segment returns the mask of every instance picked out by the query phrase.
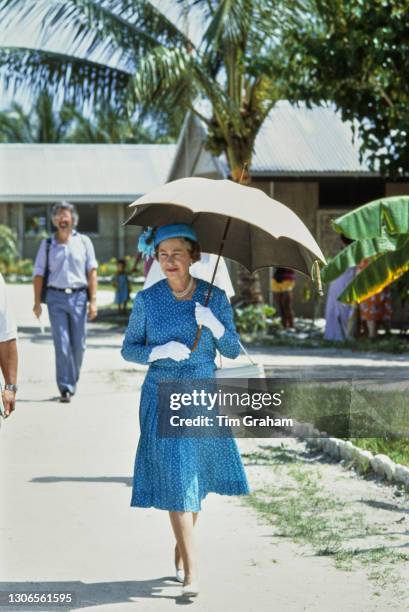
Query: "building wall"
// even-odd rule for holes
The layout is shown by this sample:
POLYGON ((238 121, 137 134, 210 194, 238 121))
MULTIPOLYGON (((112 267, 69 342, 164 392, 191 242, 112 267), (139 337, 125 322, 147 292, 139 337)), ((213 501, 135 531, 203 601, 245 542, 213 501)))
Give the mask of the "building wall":
POLYGON ((118 243, 118 210, 120 210, 122 206, 121 204, 100 204, 98 207, 98 226, 99 230, 97 235, 89 235, 93 242, 97 258, 99 262, 105 262, 117 255, 118 243))
MULTIPOLYGON (((317 218, 319 198, 319 186, 318 182, 280 182, 272 183, 270 195, 287 206, 297 214, 306 225, 316 239, 317 237, 317 218)), ((321 316, 321 310, 318 297, 315 293, 311 280, 299 273, 296 274, 296 285, 294 291, 294 309, 296 316, 312 317, 314 313, 314 307, 316 307, 316 315, 321 316), (315 294, 315 300, 307 297, 315 294)))
POLYGON ((4 203, 1 203, 0 206, 0 224, 8 226, 8 204, 4 203))
MULTIPOLYGON (((253 180, 252 186, 259 188, 268 195, 288 206, 301 218, 315 238, 317 234, 318 182, 286 182, 282 181, 276 182, 265 180, 253 180)), ((320 316, 320 303, 305 299, 312 294, 313 287, 311 281, 303 275, 297 273, 297 280, 294 292, 294 309, 297 316, 312 317, 315 306, 316 314, 320 316)), ((258 272, 265 301, 274 305, 274 299, 271 290, 271 283, 272 269, 262 269, 258 272)), ((237 272, 237 264, 229 266, 234 286, 236 286, 237 272)))
POLYGON ((409 182, 389 183, 387 181, 385 188, 385 195, 388 197, 403 195, 409 195, 409 182))

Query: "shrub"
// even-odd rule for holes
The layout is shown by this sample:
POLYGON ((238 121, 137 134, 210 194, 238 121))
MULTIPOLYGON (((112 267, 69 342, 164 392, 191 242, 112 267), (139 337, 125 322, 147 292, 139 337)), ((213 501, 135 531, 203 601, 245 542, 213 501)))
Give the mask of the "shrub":
MULTIPOLYGON (((109 261, 99 264, 98 269, 98 276, 103 277, 111 277, 115 275, 117 271, 117 258, 113 257, 109 261)), ((133 268, 134 262, 134 257, 128 255, 123 258, 126 262, 126 270, 128 275, 133 268)))
POLYGON ((235 309, 235 322, 238 333, 256 334, 271 331, 269 330, 277 325, 276 319, 274 317, 276 310, 272 306, 265 304, 260 306, 250 305, 243 308, 237 307, 235 309))
POLYGON ((17 236, 15 232, 8 227, 4 225, 0 225, 0 272, 7 273, 10 265, 15 262, 18 256, 17 240, 17 236))

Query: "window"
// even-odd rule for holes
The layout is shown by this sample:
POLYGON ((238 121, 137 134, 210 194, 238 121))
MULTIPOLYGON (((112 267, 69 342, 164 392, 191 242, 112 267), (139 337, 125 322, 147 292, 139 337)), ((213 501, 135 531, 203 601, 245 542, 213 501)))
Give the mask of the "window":
POLYGON ((81 232, 93 234, 98 234, 99 230, 98 215, 98 204, 80 204, 76 206, 79 216, 79 221, 77 229, 81 232))
POLYGON ((40 237, 48 233, 50 229, 50 207, 45 204, 24 204, 24 231, 26 236, 33 237, 40 237))
MULTIPOLYGON (((24 230, 27 237, 39 238, 56 230, 51 221, 51 211, 54 204, 24 204, 24 230)), ((99 229, 98 216, 98 204, 75 204, 76 208, 78 212, 79 216, 78 230, 85 233, 98 234, 99 229)))
POLYGON ((353 179, 347 178, 340 180, 335 180, 321 181, 319 185, 319 208, 353 208, 385 196, 385 185, 384 181, 377 179, 353 179))

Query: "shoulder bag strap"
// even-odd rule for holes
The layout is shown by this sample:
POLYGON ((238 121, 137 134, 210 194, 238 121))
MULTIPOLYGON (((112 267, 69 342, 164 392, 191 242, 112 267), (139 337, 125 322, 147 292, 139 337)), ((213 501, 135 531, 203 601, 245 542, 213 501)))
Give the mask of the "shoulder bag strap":
POLYGON ((46 262, 44 274, 43 283, 46 287, 47 281, 48 283, 49 269, 49 254, 52 238, 53 237, 48 237, 46 240, 46 262))

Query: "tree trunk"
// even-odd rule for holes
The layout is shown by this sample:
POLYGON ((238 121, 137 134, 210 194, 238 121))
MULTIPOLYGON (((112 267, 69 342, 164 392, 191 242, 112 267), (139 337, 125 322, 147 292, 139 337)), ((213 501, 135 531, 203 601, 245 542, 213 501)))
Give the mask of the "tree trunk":
MULTIPOLYGON (((238 265, 237 276, 237 294, 234 299, 234 303, 240 303, 241 307, 252 305, 258 305, 264 302, 259 274, 257 272, 250 274, 247 269, 240 265, 238 265)), ((248 170, 250 164, 250 160, 242 163, 231 163, 231 176, 234 181, 248 186, 251 182, 251 177, 248 170)))

